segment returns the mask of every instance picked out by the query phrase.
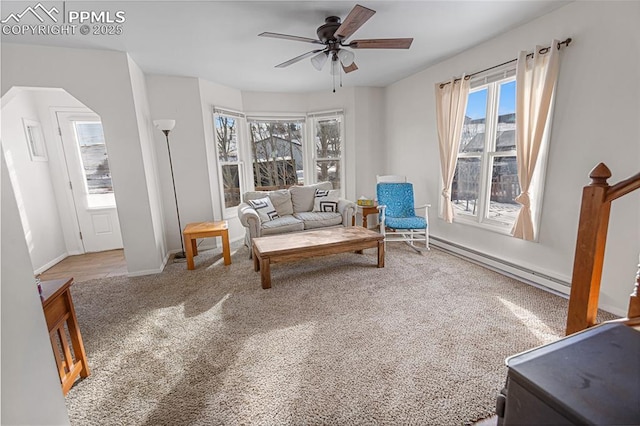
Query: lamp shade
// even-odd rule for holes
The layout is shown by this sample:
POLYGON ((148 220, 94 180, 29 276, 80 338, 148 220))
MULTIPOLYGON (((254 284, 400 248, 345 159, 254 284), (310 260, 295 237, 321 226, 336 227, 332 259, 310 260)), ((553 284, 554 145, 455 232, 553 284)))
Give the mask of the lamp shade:
POLYGON ((175 126, 176 121, 172 119, 158 119, 160 120, 155 120, 153 121, 155 126, 159 129, 163 131, 168 131, 172 130, 175 126))
POLYGON ((322 69, 328 58, 328 53, 326 52, 320 52, 320 53, 312 57, 311 60, 312 65, 319 71, 322 69))
POLYGON ((348 67, 353 64, 355 58, 355 54, 353 52, 346 50, 342 49, 340 50, 339 50, 337 54, 340 61, 344 67, 348 67))

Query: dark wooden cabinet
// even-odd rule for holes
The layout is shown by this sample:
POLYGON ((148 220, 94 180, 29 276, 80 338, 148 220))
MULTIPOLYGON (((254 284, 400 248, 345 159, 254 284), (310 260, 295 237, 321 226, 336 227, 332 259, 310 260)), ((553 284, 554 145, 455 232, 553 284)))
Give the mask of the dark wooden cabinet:
POLYGON ((598 326, 564 338, 558 341, 512 357, 507 359, 508 373, 506 386, 497 399, 498 425, 640 425, 640 331, 622 323, 610 323, 598 326))

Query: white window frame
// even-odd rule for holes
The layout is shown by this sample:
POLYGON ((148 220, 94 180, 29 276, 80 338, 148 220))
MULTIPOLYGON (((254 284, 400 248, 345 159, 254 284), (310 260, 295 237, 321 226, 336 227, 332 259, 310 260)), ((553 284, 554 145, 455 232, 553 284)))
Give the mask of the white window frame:
POLYGON ((219 196, 223 219, 230 219, 238 216, 237 210, 237 206, 226 207, 224 191, 224 183, 222 171, 224 165, 238 165, 238 170, 239 180, 240 196, 247 191, 247 180, 245 164, 246 158, 244 141, 245 137, 244 132, 246 128, 246 120, 244 114, 235 111, 224 109, 214 108, 213 115, 213 137, 216 167, 217 171, 218 179, 219 196), (220 160, 217 136, 217 117, 224 116, 232 118, 236 121, 238 159, 235 161, 224 161, 220 160))
MULTIPOLYGON (((477 153, 458 153, 458 158, 467 158, 480 157, 481 163, 481 178, 476 216, 457 214, 454 208, 454 222, 477 227, 504 234, 511 235, 513 223, 504 222, 487 217, 491 193, 492 166, 494 158, 513 156, 517 156, 516 150, 508 151, 495 151, 496 135, 497 128, 499 92, 500 85, 515 81, 515 67, 511 67, 497 73, 472 80, 469 94, 487 88, 487 105, 485 129, 485 140, 483 152, 477 153)), ((540 221, 548 155, 548 145, 552 120, 548 119, 547 125, 538 158, 538 162, 530 188, 530 192, 536 203, 532 205, 532 212, 534 227, 538 230, 540 221)), ((553 117, 553 108, 555 97, 555 93, 548 117, 553 117)))
POLYGON ((308 127, 309 129, 307 141, 307 152, 310 152, 307 168, 311 171, 312 179, 309 183, 317 183, 316 162, 324 160, 338 161, 340 165, 340 196, 344 199, 346 191, 346 187, 345 152, 346 148, 345 129, 345 118, 343 109, 330 111, 312 112, 308 114, 308 127), (317 157, 316 142, 316 127, 319 121, 334 120, 338 120, 340 124, 340 158, 333 157, 323 158, 317 157))
POLYGON ((480 158, 481 169, 479 186, 477 212, 475 216, 454 213, 454 221, 466 224, 478 226, 498 232, 508 234, 511 230, 513 223, 504 222, 488 217, 491 192, 492 167, 494 159, 501 157, 517 156, 515 149, 510 151, 495 151, 496 137, 498 118, 497 111, 500 93, 500 85, 514 81, 516 77, 512 75, 487 81, 487 77, 471 83, 472 88, 468 94, 487 89, 487 105, 485 127, 485 138, 483 150, 479 152, 459 153, 457 158, 480 158))

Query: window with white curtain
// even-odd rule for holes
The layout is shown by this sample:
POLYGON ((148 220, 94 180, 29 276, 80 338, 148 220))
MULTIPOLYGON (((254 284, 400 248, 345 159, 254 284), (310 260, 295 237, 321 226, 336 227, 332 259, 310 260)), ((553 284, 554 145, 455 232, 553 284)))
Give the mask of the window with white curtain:
POLYGON ((456 168, 452 186, 451 197, 456 220, 469 221, 510 230, 521 206, 514 200, 520 193, 517 171, 515 136, 515 108, 516 84, 515 77, 511 76, 488 82, 484 79, 471 85, 460 142, 456 168))
POLYGON ((243 175, 243 163, 241 154, 240 133, 240 129, 244 121, 243 117, 222 111, 216 110, 214 114, 215 138, 215 144, 218 163, 218 169, 220 189, 223 199, 225 213, 225 217, 235 214, 235 207, 239 205, 241 201, 241 194, 245 191, 243 175))

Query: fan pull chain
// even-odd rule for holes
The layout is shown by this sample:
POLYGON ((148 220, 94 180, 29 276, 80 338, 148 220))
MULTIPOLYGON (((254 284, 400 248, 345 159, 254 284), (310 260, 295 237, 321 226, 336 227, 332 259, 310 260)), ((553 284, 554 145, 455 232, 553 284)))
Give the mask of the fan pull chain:
MULTIPOLYGON (((336 91, 335 86, 335 73, 332 73, 333 85, 333 93, 337 92, 336 91)), ((333 64, 332 62, 332 66, 333 68, 333 64)))
POLYGON ((343 71, 342 66, 341 63, 339 67, 340 79, 340 86, 342 89, 343 85, 342 83, 343 71))

